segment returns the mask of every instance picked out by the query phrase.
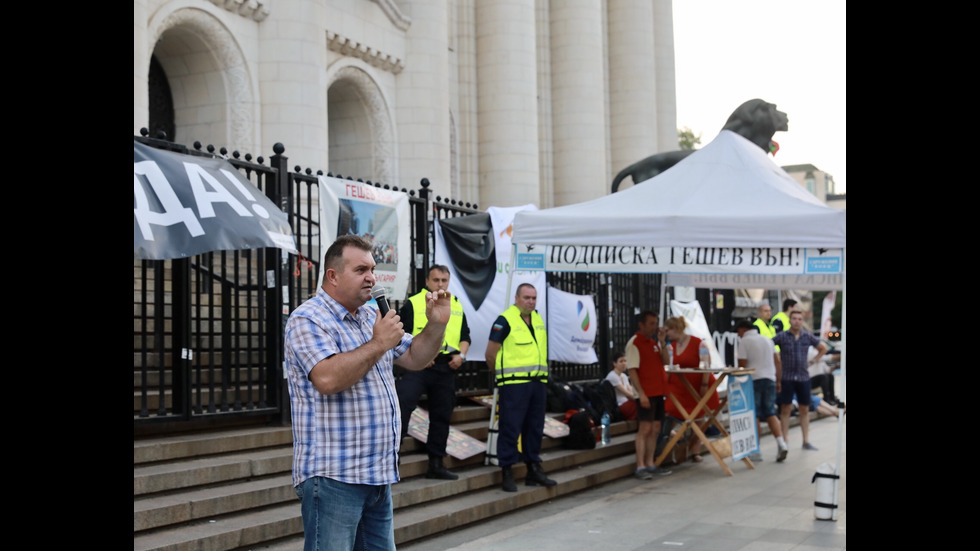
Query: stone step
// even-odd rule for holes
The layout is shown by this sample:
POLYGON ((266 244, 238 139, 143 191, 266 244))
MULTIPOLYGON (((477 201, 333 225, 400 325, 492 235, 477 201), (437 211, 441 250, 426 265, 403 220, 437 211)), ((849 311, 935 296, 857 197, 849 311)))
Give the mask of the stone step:
MULTIPOLYGON (((526 469, 523 464, 514 466, 515 476, 519 482, 519 492, 511 493, 500 491, 500 468, 482 464, 482 459, 457 471, 461 479, 452 481, 426 479, 419 474, 392 486, 395 520, 396 542, 401 543, 432 535, 439 531, 467 524, 633 474, 633 433, 625 432, 614 437, 609 445, 591 450, 566 450, 554 446, 542 453, 543 467, 550 477, 559 482, 558 487, 548 488, 523 486, 523 479, 526 469)), ((235 484, 153 496, 134 504, 134 550, 172 551, 196 549, 231 550, 284 538, 302 541, 302 525, 298 501, 291 486, 291 475, 284 474, 235 484)), ((419 456, 420 463, 424 465, 425 457, 419 456)))
POLYGON ((251 548, 267 542, 303 534, 302 521, 296 502, 227 515, 223 515, 173 526, 168 528, 134 534, 134 551, 195 551, 199 550, 226 551, 251 548))
POLYGON ((636 463, 632 453, 625 455, 621 454, 596 462, 574 466, 558 471, 545 466, 548 477, 559 483, 551 488, 526 486, 522 480, 526 468, 515 469, 515 475, 518 480, 518 491, 514 493, 503 492, 499 487, 500 479, 499 467, 485 467, 491 471, 492 485, 458 494, 449 499, 428 502, 405 509, 396 509, 394 519, 396 544, 401 544, 453 529, 525 507, 590 488, 602 483, 632 475, 636 463))
POLYGON ((290 472, 292 468, 292 444, 274 448, 228 455, 212 456, 139 466, 134 467, 134 497, 185 489, 200 486, 207 486, 290 472))
POLYGON ((292 446, 292 429, 288 426, 274 426, 270 427, 249 427, 217 431, 201 432, 134 440, 134 465, 138 465, 156 462, 183 459, 234 452, 251 451, 263 448, 286 445, 292 446))
POLYGON ((280 474, 275 476, 260 478, 228 485, 200 487, 193 490, 134 500, 134 533, 193 522, 197 522, 237 512, 297 501, 297 497, 292 487, 291 474, 280 474))

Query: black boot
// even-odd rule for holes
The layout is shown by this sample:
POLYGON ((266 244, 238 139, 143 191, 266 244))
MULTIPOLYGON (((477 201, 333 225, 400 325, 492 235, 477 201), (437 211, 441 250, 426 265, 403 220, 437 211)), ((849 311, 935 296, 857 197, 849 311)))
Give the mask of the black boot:
POLYGON ((503 491, 510 492, 517 492, 517 487, 514 478, 512 469, 509 465, 505 467, 502 467, 502 487, 503 491))
POLYGON ((527 463, 527 473, 525 481, 527 486, 542 486, 549 487, 557 485, 557 482, 547 477, 541 468, 540 463, 527 463))
POLYGON ((429 463, 428 470, 425 477, 429 479, 456 480, 460 477, 448 470, 443 464, 441 456, 429 457, 429 463))

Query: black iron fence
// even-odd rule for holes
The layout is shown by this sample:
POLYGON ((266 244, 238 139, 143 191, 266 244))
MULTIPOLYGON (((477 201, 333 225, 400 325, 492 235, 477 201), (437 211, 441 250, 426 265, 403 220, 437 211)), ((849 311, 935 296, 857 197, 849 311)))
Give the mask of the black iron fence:
MULTIPOLYGON (((195 144, 192 148, 144 135, 133 139, 150 146, 196 156, 225 158, 288 215, 299 254, 270 249, 212 252, 188 258, 169 260, 134 260, 134 424, 136 433, 180 431, 206 427, 289 421, 289 401, 283 374, 283 328, 289 313, 317 291, 321 257, 318 173, 297 166, 289 170, 284 146, 277 144, 267 166, 264 159, 195 144)), ((595 346, 599 362, 589 365, 552 363, 551 373, 565 380, 596 379, 606 374, 610 350, 621 349, 636 329, 635 314, 639 307, 658 309, 661 277, 656 274, 547 273, 547 284, 568 292, 593 295, 599 319, 595 346)), ((358 179, 366 184, 408 194, 411 224, 410 290, 419 289, 434 258, 433 220, 480 213, 476 206, 433 195, 428 180, 422 179, 418 190, 399 189, 358 179)), ((461 397, 492 393, 493 378, 484 361, 469 361, 458 371, 457 384, 461 397)))

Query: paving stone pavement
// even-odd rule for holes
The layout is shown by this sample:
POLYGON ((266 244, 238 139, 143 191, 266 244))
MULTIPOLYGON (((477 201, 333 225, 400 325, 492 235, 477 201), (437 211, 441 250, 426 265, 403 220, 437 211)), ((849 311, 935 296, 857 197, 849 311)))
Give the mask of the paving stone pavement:
POLYGON ((528 508, 432 538, 399 546, 400 551, 555 551, 585 550, 620 551, 659 550, 686 551, 815 551, 846 550, 846 422, 827 416, 810 422, 810 440, 819 450, 803 451, 800 427, 789 429, 789 456, 784 462, 776 463, 777 448, 773 437, 765 435, 760 445, 764 460, 751 469, 742 462, 726 459, 734 474, 728 477, 712 457, 705 454, 703 462, 671 466, 673 475, 645 480, 626 478, 577 494, 528 508), (836 520, 816 519, 817 484, 812 479, 821 463, 837 464, 839 455, 840 464, 836 520))

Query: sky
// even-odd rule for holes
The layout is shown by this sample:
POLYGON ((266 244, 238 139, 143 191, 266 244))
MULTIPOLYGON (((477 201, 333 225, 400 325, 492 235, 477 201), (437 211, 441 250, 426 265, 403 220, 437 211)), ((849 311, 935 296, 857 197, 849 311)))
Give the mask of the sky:
POLYGON ((701 137, 699 149, 715 138, 731 113, 746 100, 759 98, 774 104, 789 117, 788 131, 777 131, 773 137, 780 147, 772 159, 777 165, 810 164, 833 176, 838 193, 846 193, 846 6, 844 0, 673 0, 677 118, 678 129, 688 127, 701 137))

